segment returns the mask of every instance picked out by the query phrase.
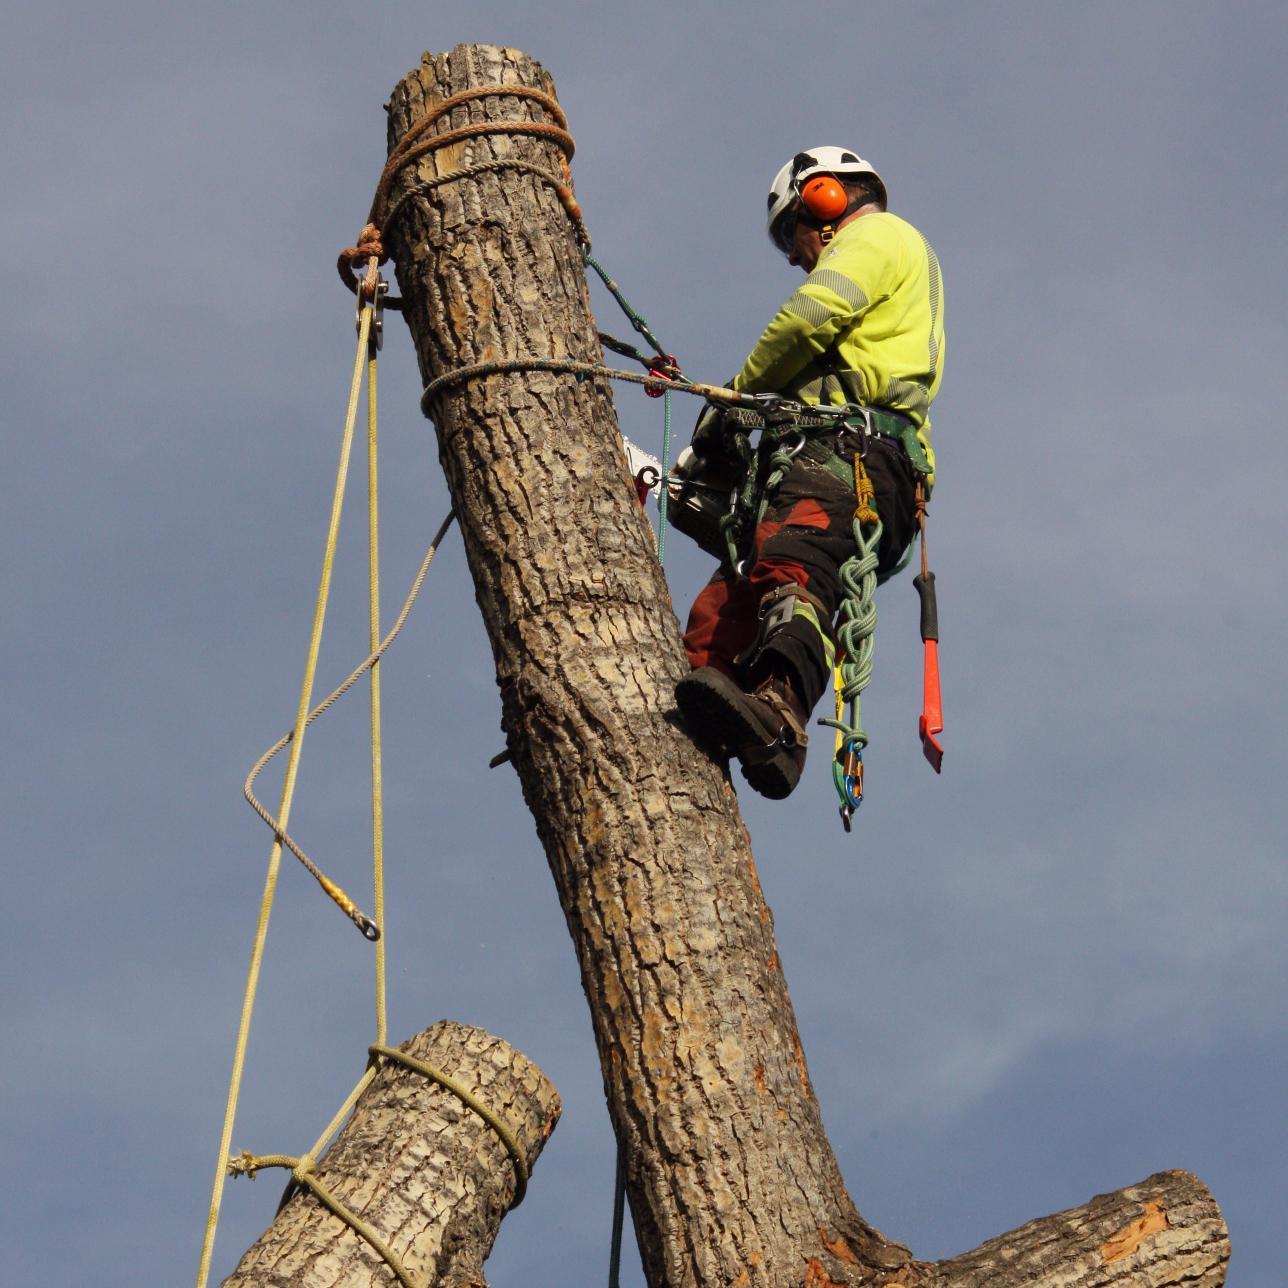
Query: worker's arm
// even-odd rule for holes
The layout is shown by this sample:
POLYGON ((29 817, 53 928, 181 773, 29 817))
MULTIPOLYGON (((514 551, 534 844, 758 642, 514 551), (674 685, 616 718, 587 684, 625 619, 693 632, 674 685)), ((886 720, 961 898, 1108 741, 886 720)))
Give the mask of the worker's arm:
POLYGON ((880 229, 859 229, 866 220, 858 220, 851 236, 841 235, 800 288, 787 300, 764 332, 733 384, 734 388, 747 393, 780 392, 812 361, 827 351, 842 331, 851 326, 887 289, 892 266, 889 249, 880 229))

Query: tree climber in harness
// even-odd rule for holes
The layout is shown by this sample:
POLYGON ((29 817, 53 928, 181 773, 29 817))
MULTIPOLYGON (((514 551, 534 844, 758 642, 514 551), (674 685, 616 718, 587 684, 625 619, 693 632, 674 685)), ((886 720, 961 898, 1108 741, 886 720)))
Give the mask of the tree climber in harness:
MULTIPOLYGON (((837 645, 833 620, 844 595, 840 567, 855 554, 856 488, 866 472, 881 525, 876 579, 897 572, 916 532, 918 480, 928 493, 934 471, 928 411, 940 385, 944 344, 940 271, 933 248, 913 226, 888 211, 885 185, 871 165, 846 148, 822 147, 800 152, 778 171, 769 194, 768 232, 776 247, 808 276, 771 321, 731 386, 743 394, 780 396, 800 404, 851 405, 855 414, 778 438, 791 454, 758 493, 755 515, 692 607, 683 643, 694 671, 676 686, 677 706, 692 733, 741 762, 743 776, 758 793, 779 800, 795 789, 805 761, 808 717, 831 680, 837 645)), ((694 433, 688 476, 767 472, 763 460, 737 455, 736 415, 713 406, 704 412, 694 433)))

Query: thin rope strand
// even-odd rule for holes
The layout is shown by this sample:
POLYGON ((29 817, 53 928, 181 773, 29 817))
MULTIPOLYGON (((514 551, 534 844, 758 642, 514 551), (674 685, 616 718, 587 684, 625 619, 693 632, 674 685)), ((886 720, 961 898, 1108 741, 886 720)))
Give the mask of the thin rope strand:
MULTIPOLYGON (((375 920, 382 933, 375 946, 375 1010, 377 1043, 385 1043, 387 1036, 385 906, 383 810, 382 742, 380 666, 378 657, 370 666, 371 773, 372 789, 373 907, 375 920)), ((378 458, 377 346, 369 344, 367 371, 368 408, 368 535, 369 557, 369 642, 372 654, 378 650, 380 638, 378 458)))
MULTIPOLYGON (((358 343, 348 401, 340 455, 307 658, 278 814, 283 833, 289 819, 315 675, 322 631, 330 589, 337 538, 353 438, 365 354, 374 310, 364 306, 360 314, 358 343)), ((225 1177, 259 976, 283 848, 281 839, 276 835, 270 852, 263 896, 250 960, 209 1209, 195 1288, 205 1288, 208 1278, 225 1177)))
MULTIPOLYGON (((455 518, 454 510, 450 510, 433 537, 396 621, 377 649, 359 664, 341 684, 309 713, 305 726, 310 725, 334 705, 389 648, 405 624, 423 584, 431 563, 444 536, 455 518)), ((252 788, 258 776, 269 762, 293 741, 293 731, 289 731, 264 752, 249 772, 243 788, 244 797, 254 810, 332 897, 334 885, 318 868, 255 795, 252 788)))

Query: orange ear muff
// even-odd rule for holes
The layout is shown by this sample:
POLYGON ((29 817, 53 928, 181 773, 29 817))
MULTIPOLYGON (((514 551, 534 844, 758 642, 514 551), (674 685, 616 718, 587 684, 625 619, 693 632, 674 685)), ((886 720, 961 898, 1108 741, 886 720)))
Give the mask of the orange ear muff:
POLYGON ((849 205, 849 198, 842 184, 832 175, 818 175, 808 180, 800 190, 800 201, 809 214, 822 221, 833 221, 843 216, 849 205))

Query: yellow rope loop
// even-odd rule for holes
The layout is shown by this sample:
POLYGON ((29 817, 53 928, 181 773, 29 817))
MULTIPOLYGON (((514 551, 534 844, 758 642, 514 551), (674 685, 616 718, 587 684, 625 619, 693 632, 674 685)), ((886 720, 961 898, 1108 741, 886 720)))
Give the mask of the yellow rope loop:
POLYGON ((861 457, 856 454, 854 462, 856 497, 856 517, 862 524, 871 525, 879 522, 879 516, 871 504, 875 495, 875 489, 861 457))
POLYGON ((397 1049, 381 1044, 374 1044, 367 1049, 373 1059, 383 1058, 405 1066, 446 1089, 460 1100, 489 1126, 497 1136, 511 1157, 515 1174, 515 1192, 510 1204, 511 1209, 517 1207, 525 1197, 529 1174, 526 1158, 511 1128, 497 1115, 466 1089, 440 1070, 397 1049))

